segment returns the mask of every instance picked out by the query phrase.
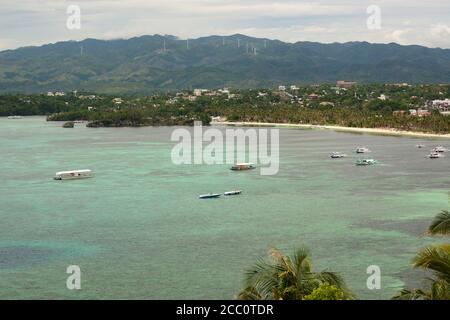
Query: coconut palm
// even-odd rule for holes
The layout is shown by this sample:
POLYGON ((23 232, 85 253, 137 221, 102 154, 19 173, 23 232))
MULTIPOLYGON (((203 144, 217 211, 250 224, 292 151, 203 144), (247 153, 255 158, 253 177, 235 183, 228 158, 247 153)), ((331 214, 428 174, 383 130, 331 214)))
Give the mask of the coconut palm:
POLYGON ((443 211, 437 215, 428 229, 428 234, 433 235, 450 235, 450 212, 448 211, 443 211))
MULTIPOLYGON (((427 279, 429 288, 427 290, 421 289, 407 290, 403 290, 392 299, 405 300, 450 300, 450 244, 445 243, 424 248, 419 252, 413 260, 413 267, 425 270, 431 272, 433 276, 427 279)), ((450 213, 447 211, 443 211, 435 217, 430 226, 427 233, 430 235, 450 235, 450 213)))
POLYGON ((306 296, 310 294, 322 284, 329 284, 341 289, 347 299, 352 298, 352 295, 346 286, 341 276, 336 273, 325 271, 317 272, 313 271, 310 255, 309 251, 305 248, 299 248, 292 257, 286 256, 276 249, 271 249, 269 253, 270 261, 261 259, 251 268, 246 273, 245 284, 246 288, 238 294, 238 299, 253 300, 301 300, 306 296))

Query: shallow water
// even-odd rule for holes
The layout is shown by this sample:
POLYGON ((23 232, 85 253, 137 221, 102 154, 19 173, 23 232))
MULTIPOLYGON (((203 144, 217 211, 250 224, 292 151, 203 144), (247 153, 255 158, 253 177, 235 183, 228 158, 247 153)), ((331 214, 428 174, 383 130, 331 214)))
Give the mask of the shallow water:
POLYGON ((434 160, 424 158, 430 149, 439 143, 450 148, 450 141, 340 133, 322 130, 280 129, 280 173, 274 176, 261 176, 258 169, 248 172, 231 172, 228 165, 172 165, 170 136, 174 128, 109 128, 89 129, 79 125, 72 129, 62 129, 60 123, 47 123, 43 117, 27 117, 20 120, 0 119, 0 299, 99 298, 138 299, 225 299, 232 298, 241 289, 244 270, 273 246, 289 253, 298 246, 305 245, 311 249, 315 268, 339 271, 359 297, 371 299, 389 298, 406 283, 419 286, 422 273, 411 272, 410 261, 419 248, 436 240, 419 237, 435 214, 448 207, 450 157, 434 160), (87 168, 94 170, 95 178, 75 181, 52 181, 52 177, 56 171, 87 168), (368 167, 355 167, 357 156, 351 153, 358 146, 368 146, 380 164, 368 167), (80 265, 82 274, 82 290, 69 291, 66 287, 66 267, 73 264, 80 265), (377 264, 382 270, 382 290, 366 289, 366 267, 377 264), (206 201, 197 199, 199 194, 228 191, 235 189, 245 190, 241 196, 206 201), (332 151, 346 152, 350 157, 337 160, 328 159, 332 151), (416 144, 426 144, 426 149, 416 149, 416 144))

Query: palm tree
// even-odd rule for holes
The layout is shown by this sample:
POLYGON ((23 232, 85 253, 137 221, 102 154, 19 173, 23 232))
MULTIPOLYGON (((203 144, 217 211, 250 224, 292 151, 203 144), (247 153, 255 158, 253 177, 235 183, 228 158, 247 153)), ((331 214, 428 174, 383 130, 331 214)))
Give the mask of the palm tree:
POLYGON ((246 272, 245 285, 245 289, 238 294, 238 299, 249 300, 302 300, 305 296, 309 295, 322 284, 326 283, 334 286, 342 290, 345 298, 349 299, 353 297, 347 288, 341 276, 336 273, 326 271, 316 272, 312 270, 312 265, 309 251, 305 248, 299 248, 292 257, 286 256, 276 249, 271 249, 269 253, 270 261, 261 259, 251 268, 246 272))
MULTIPOLYGON (((403 290, 392 299, 401 300, 450 300, 450 289, 449 285, 450 281, 450 244, 446 243, 423 248, 413 260, 413 267, 429 271, 433 274, 433 278, 428 278, 429 288, 428 290, 419 289, 409 290, 403 290)), ((435 217, 428 229, 427 234, 432 235, 450 235, 450 213, 447 211, 443 211, 435 217)))
POLYGON ((450 212, 448 211, 443 211, 437 215, 428 229, 428 234, 433 235, 450 235, 450 212))

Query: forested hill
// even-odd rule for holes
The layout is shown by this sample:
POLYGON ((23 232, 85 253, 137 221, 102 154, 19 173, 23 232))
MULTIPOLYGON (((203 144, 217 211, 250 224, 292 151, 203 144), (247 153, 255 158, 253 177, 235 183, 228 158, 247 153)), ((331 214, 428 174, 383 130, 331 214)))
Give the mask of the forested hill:
POLYGON ((187 41, 171 36, 154 35, 137 37, 125 40, 102 40, 88 39, 79 42, 71 41, 35 47, 27 47, 0 52, 0 92, 38 92, 58 90, 85 90, 109 93, 147 93, 164 90, 225 87, 242 88, 270 87, 287 84, 331 83, 343 79, 367 83, 407 82, 412 83, 448 83, 450 79, 450 49, 434 49, 418 46, 403 46, 396 44, 372 44, 365 42, 357 42, 325 44, 307 42, 287 43, 276 40, 255 38, 242 35, 204 37, 187 41))

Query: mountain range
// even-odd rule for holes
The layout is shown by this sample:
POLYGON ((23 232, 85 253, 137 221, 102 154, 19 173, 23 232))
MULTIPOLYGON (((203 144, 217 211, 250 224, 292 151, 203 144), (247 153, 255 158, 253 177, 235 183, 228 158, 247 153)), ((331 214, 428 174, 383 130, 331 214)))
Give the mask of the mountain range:
POLYGON ((66 91, 73 90, 112 93, 146 93, 171 90, 226 87, 235 88, 258 88, 292 84, 333 83, 339 80, 349 80, 361 83, 386 83, 397 82, 420 83, 450 83, 450 49, 430 48, 414 45, 404 46, 393 43, 387 44, 373 44, 365 42, 332 43, 326 44, 311 42, 288 43, 277 40, 257 38, 237 34, 230 36, 213 36, 184 40, 168 35, 141 36, 128 39, 110 40, 87 39, 82 41, 67 41, 0 52, 0 92, 42 92, 59 90, 66 91))

